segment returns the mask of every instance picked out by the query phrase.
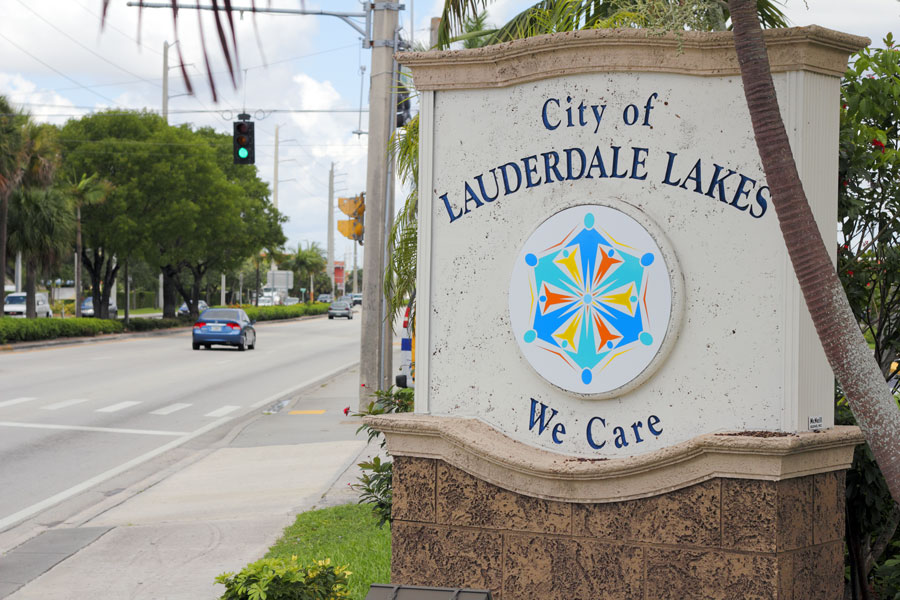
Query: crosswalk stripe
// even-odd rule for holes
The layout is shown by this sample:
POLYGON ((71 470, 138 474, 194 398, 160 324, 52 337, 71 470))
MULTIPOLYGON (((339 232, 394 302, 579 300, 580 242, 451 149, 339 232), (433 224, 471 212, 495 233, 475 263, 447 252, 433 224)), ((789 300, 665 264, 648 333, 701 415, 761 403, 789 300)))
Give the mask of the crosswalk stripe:
POLYGON ((21 397, 13 399, 4 401, 0 401, 0 408, 28 402, 36 399, 32 397, 21 397))
POLYGON ((137 405, 141 403, 140 401, 125 401, 119 403, 102 408, 95 411, 96 412, 102 412, 109 413, 118 411, 137 405))
POLYGON ((240 406, 226 405, 205 415, 207 417, 219 417, 224 416, 240 408, 240 406))
POLYGON ((90 401, 87 399, 72 399, 59 402, 42 407, 42 409, 47 410, 57 410, 90 401))
POLYGON ((192 404, 186 403, 176 403, 150 412, 150 414, 157 415, 167 415, 183 409, 192 406, 192 404))

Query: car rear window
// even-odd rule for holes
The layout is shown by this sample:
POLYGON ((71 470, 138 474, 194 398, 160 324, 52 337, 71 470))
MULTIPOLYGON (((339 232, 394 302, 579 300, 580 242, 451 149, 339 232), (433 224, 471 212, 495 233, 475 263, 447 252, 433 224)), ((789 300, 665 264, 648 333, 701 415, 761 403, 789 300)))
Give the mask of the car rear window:
POLYGON ((231 309, 210 309, 202 313, 201 318, 206 319, 218 319, 239 320, 239 311, 231 309))

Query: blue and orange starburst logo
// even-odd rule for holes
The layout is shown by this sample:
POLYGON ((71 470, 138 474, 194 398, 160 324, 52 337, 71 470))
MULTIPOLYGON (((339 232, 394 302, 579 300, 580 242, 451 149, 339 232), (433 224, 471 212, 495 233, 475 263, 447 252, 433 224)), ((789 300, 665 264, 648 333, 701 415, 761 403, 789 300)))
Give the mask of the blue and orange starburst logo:
POLYGON ((610 207, 576 207, 557 214, 539 227, 522 249, 511 287, 510 306, 519 344, 532 366, 557 386, 584 393, 601 393, 619 386, 640 373, 653 356, 668 323, 653 323, 664 316, 654 307, 661 296, 670 297, 671 290, 659 250, 652 237, 631 217, 610 207))

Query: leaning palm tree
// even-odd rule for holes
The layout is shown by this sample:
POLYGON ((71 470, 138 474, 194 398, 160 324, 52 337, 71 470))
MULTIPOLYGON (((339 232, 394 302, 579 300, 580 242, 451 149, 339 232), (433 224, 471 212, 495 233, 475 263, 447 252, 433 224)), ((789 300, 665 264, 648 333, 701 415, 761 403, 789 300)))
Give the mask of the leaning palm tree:
POLYGON ((765 45, 754 0, 729 0, 736 49, 749 111, 760 157, 789 255, 826 356, 874 455, 895 501, 900 500, 900 411, 861 332, 814 219, 801 183, 778 105, 765 45))
POLYGON ((26 317, 35 319, 36 313, 35 309, 36 275, 40 270, 47 269, 58 263, 60 259, 71 251, 72 236, 74 231, 74 219, 68 202, 64 195, 52 188, 28 187, 20 187, 13 194, 10 200, 9 222, 10 228, 9 244, 10 248, 22 253, 26 269, 25 289, 26 293, 26 317))
POLYGON ((96 173, 90 176, 83 173, 79 181, 73 178, 66 183, 63 189, 70 199, 74 207, 76 232, 75 237, 75 253, 76 257, 75 266, 75 317, 81 317, 82 271, 82 241, 81 210, 83 206, 90 206, 102 203, 108 198, 114 187, 109 181, 102 179, 96 173))

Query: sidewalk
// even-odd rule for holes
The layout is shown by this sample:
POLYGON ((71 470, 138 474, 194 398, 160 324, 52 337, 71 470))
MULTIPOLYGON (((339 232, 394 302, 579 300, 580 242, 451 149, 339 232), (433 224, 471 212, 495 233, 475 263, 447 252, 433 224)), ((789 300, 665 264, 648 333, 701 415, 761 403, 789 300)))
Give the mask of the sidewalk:
POLYGON ((265 414, 234 430, 215 449, 193 463, 121 502, 78 522, 62 524, 35 537, 0 558, 0 596, 15 600, 60 600, 79 599, 214 600, 225 590, 213 580, 224 571, 236 571, 264 554, 298 512, 357 501, 357 493, 348 487, 359 475, 357 463, 379 452, 379 442, 367 445, 364 433, 355 433, 361 421, 343 415, 346 405, 356 410, 359 375, 358 365, 314 389, 291 396, 277 413, 265 414))

